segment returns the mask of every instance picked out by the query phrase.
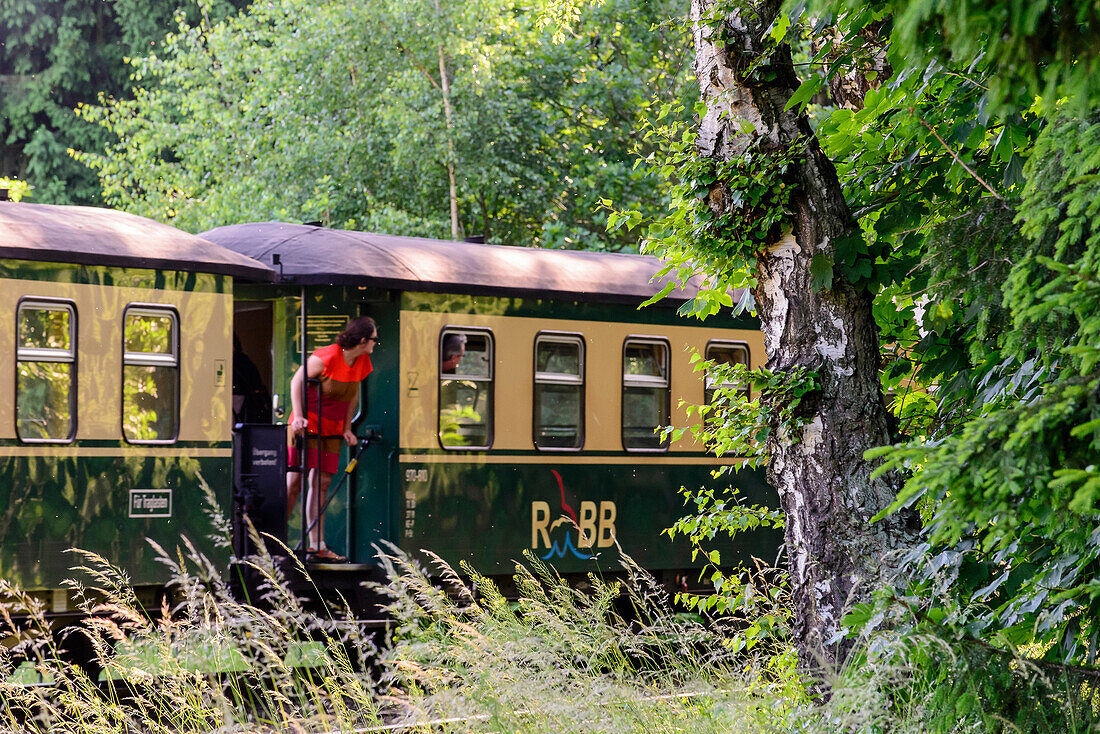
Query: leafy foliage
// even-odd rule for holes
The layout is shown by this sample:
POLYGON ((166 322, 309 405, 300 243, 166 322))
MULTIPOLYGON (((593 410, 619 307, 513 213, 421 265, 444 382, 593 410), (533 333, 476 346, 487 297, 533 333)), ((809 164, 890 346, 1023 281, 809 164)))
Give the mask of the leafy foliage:
POLYGON ((666 42, 664 21, 673 5, 654 2, 628 14, 625 0, 612 1, 577 17, 557 44, 537 24, 541 5, 523 9, 503 0, 445 4, 438 17, 431 3, 274 0, 254 4, 247 13, 218 24, 182 25, 160 52, 134 61, 140 85, 134 100, 114 99, 80 112, 120 137, 107 154, 78 156, 99 172, 108 201, 123 208, 194 230, 249 219, 318 220, 330 225, 434 236, 449 234, 447 163, 455 164, 462 231, 494 242, 617 249, 634 244, 633 237, 608 235, 603 214, 592 210, 602 195, 647 206, 661 199, 660 186, 632 167, 632 131, 639 127, 639 102, 655 95, 670 101, 685 95, 687 56, 684 48, 666 42), (449 128, 443 118, 439 54, 443 53, 454 121, 449 128))
MULTIPOLYGON (((907 561, 916 616, 904 624, 949 640, 951 645, 987 645, 1004 652, 1025 644, 1044 662, 1092 667, 1097 655, 1100 564, 1100 479, 1096 474, 1100 345, 1096 313, 1100 305, 1096 191, 1098 160, 1095 81, 1077 77, 1097 60, 1079 44, 1093 33, 1093 16, 1084 5, 985 6, 980 11, 961 0, 947 5, 830 3, 845 39, 856 39, 869 22, 888 19, 887 32, 868 43, 885 47, 894 74, 866 96, 862 109, 819 110, 818 136, 839 167, 847 196, 857 209, 865 244, 877 254, 871 280, 879 284, 875 315, 891 347, 884 380, 905 397, 907 443, 871 452, 910 476, 893 510, 919 502, 927 525, 926 541, 907 561)), ((874 629, 885 617, 871 614, 850 621, 874 629)))
MULTIPOLYGON (((718 536, 734 538, 743 533, 767 529, 781 529, 785 522, 781 511, 758 505, 745 505, 736 487, 724 489, 680 489, 691 511, 664 532, 671 538, 683 535, 692 545, 692 561, 705 558, 707 565, 701 576, 708 577, 714 591, 705 595, 678 593, 675 600, 687 608, 747 620, 745 626, 732 631, 727 643, 735 650, 750 650, 763 643, 772 655, 789 654, 790 603, 786 572, 776 568, 724 566, 720 552, 708 548, 718 536)), ((688 432, 717 456, 739 457, 739 462, 718 467, 715 476, 745 469, 758 469, 767 461, 766 438, 774 427, 795 437, 805 421, 798 411, 802 398, 817 388, 813 374, 803 370, 780 375, 764 368, 750 370, 745 365, 703 360, 696 352, 691 359, 696 371, 704 371, 714 388, 708 404, 684 406, 689 416, 696 415, 699 422, 686 428, 666 429, 677 440, 688 432)))
MULTIPOLYGON (((670 197, 666 212, 647 216, 640 208, 613 209, 607 220, 609 228, 630 230, 640 227, 646 232, 641 251, 658 255, 664 263, 659 275, 675 273, 676 277, 644 304, 654 303, 697 274, 703 277, 705 285, 697 295, 680 308, 680 313, 701 319, 733 304, 731 290, 752 286, 756 254, 776 237, 788 213, 792 186, 787 176, 789 165, 801 155, 797 145, 782 151, 764 151, 755 143, 742 156, 725 162, 696 154, 697 135, 685 120, 685 108, 678 103, 655 104, 656 116, 643 122, 643 141, 654 148, 643 161, 668 188, 670 197), (709 203, 713 196, 727 202, 724 212, 716 214, 709 203)), ((704 111, 698 102, 693 111, 697 115, 704 111)), ((603 205, 610 209, 613 202, 604 200, 603 205)))
POLYGON ((889 452, 887 465, 920 464, 898 502, 922 498, 937 506, 929 528, 928 549, 941 555, 949 572, 935 591, 960 594, 972 631, 1002 636, 1016 644, 1040 642, 1049 656, 1073 663, 1093 663, 1097 652, 1098 578, 1100 574, 1100 525, 1097 521, 1100 481, 1096 469, 1100 388, 1098 312, 1100 300, 1093 222, 1087 215, 1096 195, 1088 184, 1098 163, 1083 154, 1098 132, 1096 125, 1072 118, 1058 120, 1039 135, 1022 198, 1021 231, 1030 238, 1013 254, 1003 297, 1013 329, 991 338, 1001 362, 979 366, 982 377, 969 401, 965 423, 932 445, 917 444, 889 452))
POLYGON ((697 416, 699 422, 687 427, 665 429, 674 440, 679 440, 688 432, 717 455, 743 458, 743 463, 721 467, 717 473, 722 474, 741 467, 758 468, 767 463, 766 440, 773 430, 783 432, 796 440, 806 420, 800 409, 803 398, 818 389, 814 373, 804 368, 797 368, 784 373, 777 373, 765 368, 750 369, 744 364, 731 364, 702 359, 697 352, 689 358, 696 372, 705 372, 709 381, 715 385, 710 401, 703 405, 684 405, 688 417, 697 416))
POLYGON ((909 62, 894 69, 921 68, 932 60, 952 69, 965 68, 976 61, 987 68, 996 70, 986 86, 989 101, 996 107, 1009 111, 1018 108, 1017 99, 1042 96, 1053 101, 1069 90, 1074 94, 1074 102, 1088 107, 1100 92, 1097 79, 1098 60, 1096 50, 1100 35, 1100 17, 1091 3, 1059 0, 1022 4, 1006 0, 982 1, 862 3, 857 0, 843 0, 828 5, 833 9, 863 13, 870 11, 891 16, 892 22, 891 44, 893 53, 909 62))
POLYGON ((714 590, 708 594, 677 592, 675 601, 690 610, 741 620, 743 624, 729 629, 723 643, 734 652, 752 651, 759 646, 770 656, 790 656, 793 651, 789 644, 791 613, 787 575, 783 569, 767 567, 759 561, 751 568, 743 564, 724 567, 720 551, 705 549, 719 535, 734 538, 739 534, 765 528, 781 529, 784 523, 782 512, 757 505, 744 505, 735 487, 722 492, 711 489, 690 490, 685 488, 680 491, 693 506, 691 512, 665 531, 671 540, 681 534, 692 543, 692 561, 697 561, 702 556, 708 562, 700 577, 708 579, 714 590))
MULTIPOLYGON (((910 596, 896 601, 886 622, 888 629, 869 636, 833 682, 831 699, 823 709, 819 725, 829 731, 862 732, 999 732, 1008 731, 1079 734, 1095 730, 1097 719, 1095 680, 1067 669, 1036 663, 1032 651, 976 643, 964 628, 954 626, 942 608, 926 609, 926 600, 910 596), (920 614, 925 614, 923 623, 913 625, 920 614)), ((881 625, 868 604, 849 615, 853 623, 881 625)))
MULTIPOLYGON (((999 672, 966 696, 999 691, 1005 703, 1020 690, 1004 656, 1017 645, 1069 672, 1095 664, 1100 633, 1100 479, 1095 458, 1100 447, 1097 226, 1097 95, 1089 70, 1095 66, 1095 14, 1090 4, 948 3, 871 3, 843 0, 816 3, 816 27, 799 26, 801 7, 772 29, 801 47, 809 75, 789 104, 808 107, 823 149, 835 163, 860 231, 811 263, 814 286, 827 290, 836 276, 872 291, 885 349, 883 383, 892 393, 904 443, 870 453, 908 474, 906 488, 891 511, 919 503, 926 526, 925 541, 904 562, 914 613, 893 616, 893 623, 949 650, 985 649, 999 672), (841 107, 822 95, 840 78, 861 77, 867 93, 841 107)), ((702 203, 687 183, 675 183, 674 211, 654 229, 655 252, 671 255, 682 275, 704 273, 716 288, 690 311, 702 316, 730 303, 727 289, 751 284, 751 251, 743 238, 699 225, 702 203), (730 237, 738 258, 722 259, 730 237)), ((655 170, 689 182, 707 163, 694 163, 690 131, 662 135, 655 170)), ((682 528, 711 533, 726 505, 703 496, 682 528)), ((751 436, 754 407, 743 401, 739 410, 715 420, 730 436, 751 436)), ((884 627, 894 596, 884 606, 849 621, 869 633, 884 627)), ((912 652, 919 667, 943 659, 930 647, 912 652)), ((738 509, 728 523, 735 532, 750 515, 738 509)), ((759 66, 773 47, 765 42, 750 63, 759 66)), ((632 227, 642 220, 627 210, 618 218, 632 227)), ((783 200, 773 198, 766 210, 782 215, 783 200)))
POLYGON ((4 189, 7 193, 8 198, 12 201, 17 202, 30 195, 31 187, 27 182, 10 178, 0 177, 0 189, 4 189))

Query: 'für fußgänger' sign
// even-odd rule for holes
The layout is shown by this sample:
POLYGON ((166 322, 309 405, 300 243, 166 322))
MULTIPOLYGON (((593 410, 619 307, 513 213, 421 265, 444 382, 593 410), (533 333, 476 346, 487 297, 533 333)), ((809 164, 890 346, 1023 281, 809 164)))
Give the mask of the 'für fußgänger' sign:
POLYGON ((129 514, 131 518, 163 518, 172 516, 172 489, 131 489, 130 493, 129 514))

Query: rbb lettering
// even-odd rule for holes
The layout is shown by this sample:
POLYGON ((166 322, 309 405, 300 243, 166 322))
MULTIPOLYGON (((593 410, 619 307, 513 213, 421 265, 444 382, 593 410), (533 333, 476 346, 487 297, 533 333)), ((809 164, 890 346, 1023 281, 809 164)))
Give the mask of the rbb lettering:
MULTIPOLYGON (((593 547, 604 548, 613 546, 616 539, 616 530, 617 508, 613 501, 581 501, 579 509, 579 514, 576 525, 577 535, 576 547, 580 549, 593 547)), ((551 533, 563 524, 569 527, 573 525, 572 520, 563 513, 556 518, 552 514, 551 505, 547 502, 534 500, 531 504, 531 549, 552 548, 551 533)))
POLYGON ((532 504, 532 529, 531 548, 537 548, 542 546, 549 547, 551 544, 548 531, 548 527, 550 520, 550 507, 547 502, 539 501, 534 501, 532 504), (541 537, 542 543, 538 543, 541 537))
POLYGON ((616 507, 614 502, 606 501, 601 501, 600 506, 599 533, 597 546, 602 548, 612 546, 615 541, 615 533, 616 507))
POLYGON ((580 507, 578 548, 591 548, 595 542, 597 529, 596 525, 597 509, 595 502, 583 501, 580 507))

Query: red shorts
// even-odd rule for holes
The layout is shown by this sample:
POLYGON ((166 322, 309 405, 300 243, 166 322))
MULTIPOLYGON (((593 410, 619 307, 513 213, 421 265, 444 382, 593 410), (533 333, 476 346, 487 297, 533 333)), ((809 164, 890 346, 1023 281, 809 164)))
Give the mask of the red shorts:
MULTIPOLYGON (((319 452, 317 447, 318 441, 315 439, 311 439, 306 453, 307 469, 319 468, 323 473, 335 474, 339 471, 340 453, 343 441, 338 439, 324 439, 320 441, 321 447, 319 452)), ((288 468, 293 469, 299 467, 300 455, 296 442, 292 442, 288 447, 288 468)))

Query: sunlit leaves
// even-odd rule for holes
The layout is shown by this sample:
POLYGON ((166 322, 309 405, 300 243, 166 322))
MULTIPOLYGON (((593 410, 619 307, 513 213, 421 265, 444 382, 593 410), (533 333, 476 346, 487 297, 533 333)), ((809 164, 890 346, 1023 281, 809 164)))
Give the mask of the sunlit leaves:
POLYGON ((519 9, 502 0, 442 4, 439 18, 432 3, 280 0, 255 4, 246 14, 206 29, 183 26, 160 53, 135 62, 143 88, 134 102, 114 101, 104 109, 85 108, 82 114, 116 132, 122 139, 109 156, 81 156, 99 171, 109 197, 114 204, 195 230, 234 221, 281 219, 412 235, 450 236, 448 165, 454 166, 461 234, 499 243, 616 250, 636 246, 637 234, 625 229, 608 232, 598 198, 613 198, 649 212, 662 205, 661 185, 634 168, 633 139, 643 99, 679 100, 687 86, 687 51, 676 29, 663 23, 676 9, 672 2, 655 3, 626 12, 627 0, 614 0, 578 13, 559 44, 535 24, 542 5, 519 9), (439 71, 441 50, 450 84, 451 126, 444 119, 439 71))
MULTIPOLYGON (((756 255, 777 238, 788 219, 793 185, 787 171, 803 155, 800 144, 784 150, 764 150, 757 144, 750 145, 743 155, 725 162, 696 154, 696 134, 687 121, 683 104, 654 104, 651 118, 643 122, 643 145, 653 148, 651 154, 640 160, 667 188, 669 200, 667 211, 646 217, 641 210, 624 208, 619 202, 601 202, 609 211, 609 222, 616 227, 643 227, 645 234, 641 251, 657 255, 664 261, 659 276, 672 275, 677 282, 686 282, 697 275, 703 283, 696 296, 680 309, 680 314, 703 318, 733 304, 731 292, 753 285, 756 255)), ((667 287, 646 302, 646 306, 664 297, 672 289, 667 287)))
POLYGON ((12 201, 18 202, 25 197, 29 197, 32 187, 26 182, 11 178, 0 177, 0 188, 7 191, 8 198, 12 201))

